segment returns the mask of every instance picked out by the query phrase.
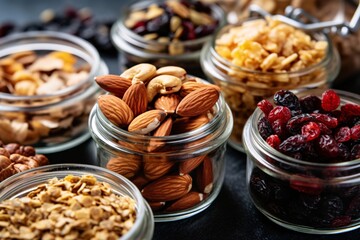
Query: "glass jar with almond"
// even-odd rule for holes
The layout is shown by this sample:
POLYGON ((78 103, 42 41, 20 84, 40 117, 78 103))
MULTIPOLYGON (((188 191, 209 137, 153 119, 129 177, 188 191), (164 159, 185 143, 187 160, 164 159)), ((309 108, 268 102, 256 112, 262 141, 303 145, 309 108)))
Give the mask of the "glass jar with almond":
POLYGON ((199 61, 202 46, 209 40, 216 29, 224 23, 225 19, 222 9, 214 3, 210 4, 205 4, 200 1, 156 0, 148 0, 134 3, 128 7, 126 11, 120 19, 113 25, 111 33, 112 40, 119 53, 120 70, 123 71, 128 68, 137 64, 145 62, 151 63, 158 67, 170 65, 175 65, 185 68, 191 74, 198 76, 203 75, 199 61))
POLYGON ((238 150, 243 151, 242 140, 242 133, 245 122, 255 109, 258 101, 270 97, 278 90, 283 89, 326 88, 336 77, 339 71, 340 65, 339 55, 326 34, 321 32, 307 33, 271 18, 264 19, 250 19, 235 25, 228 25, 219 30, 203 49, 201 57, 202 68, 208 78, 220 86, 225 98, 231 109, 234 119, 234 129, 230 138, 229 143, 238 150))
POLYGON ((108 73, 107 66, 102 62, 96 49, 89 43, 79 38, 66 34, 51 32, 30 32, 17 34, 1 39, 0 45, 0 140, 4 143, 12 142, 34 146, 39 153, 49 153, 61 151, 72 147, 84 141, 90 137, 87 127, 88 114, 101 90, 93 80, 94 76, 108 73))
POLYGON ((154 212, 155 221, 171 221, 186 218, 203 211, 212 203, 219 193, 224 179, 226 142, 231 133, 233 122, 230 110, 219 91, 218 87, 198 78, 188 75, 185 70, 179 67, 171 66, 157 68, 153 65, 144 63, 135 66, 127 70, 120 75, 106 75, 96 77, 96 82, 110 93, 99 96, 97 103, 91 111, 89 122, 92 138, 96 142, 99 165, 123 175, 132 181, 140 190, 154 212))

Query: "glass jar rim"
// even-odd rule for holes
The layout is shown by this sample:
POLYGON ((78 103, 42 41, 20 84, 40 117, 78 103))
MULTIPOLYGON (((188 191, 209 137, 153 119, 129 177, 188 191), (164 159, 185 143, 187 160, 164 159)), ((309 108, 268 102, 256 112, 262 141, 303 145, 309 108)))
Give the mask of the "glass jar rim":
MULTIPOLYGON (((312 162, 300 160, 284 154, 277 150, 273 148, 260 136, 257 123, 260 117, 264 116, 263 112, 257 107, 246 123, 247 127, 246 131, 244 131, 243 137, 246 148, 248 149, 251 144, 250 141, 253 141, 260 146, 260 151, 272 157, 271 158, 275 161, 290 165, 303 166, 307 166, 316 168, 333 167, 350 169, 353 168, 358 168, 360 165, 360 158, 349 161, 342 162, 336 163, 328 163, 312 162), (244 135, 248 133, 251 135, 251 140, 244 135)), ((332 90, 336 91, 340 97, 347 97, 356 99, 360 99, 360 95, 340 90, 334 89, 332 90)), ((320 89, 300 89, 295 91, 305 93, 322 90, 320 89)))
POLYGON ((296 71, 286 72, 266 72, 258 70, 253 70, 236 65, 219 55, 215 49, 216 41, 219 35, 225 33, 230 27, 237 26, 241 26, 245 22, 264 18, 260 17, 254 17, 252 18, 248 18, 243 21, 236 24, 228 24, 217 29, 215 33, 211 39, 208 43, 210 46, 210 54, 214 56, 221 64, 235 71, 239 72, 243 72, 247 74, 254 74, 262 76, 263 75, 271 76, 275 76, 288 75, 289 77, 300 74, 304 75, 313 71, 313 70, 325 65, 331 60, 331 56, 337 57, 337 60, 340 61, 337 51, 334 47, 332 42, 330 39, 329 35, 324 32, 315 32, 311 34, 318 35, 322 38, 328 43, 326 56, 319 62, 317 63, 296 71))
POLYGON ((7 48, 0 47, 0 53, 5 52, 4 56, 6 56, 13 53, 31 50, 36 51, 46 51, 50 50, 55 51, 65 51, 74 54, 74 50, 77 54, 75 55, 90 64, 90 69, 89 76, 81 82, 50 94, 46 94, 30 96, 20 96, 7 93, 0 93, 0 99, 7 100, 34 101, 38 100, 64 96, 76 91, 83 86, 91 84, 101 64, 100 55, 94 46, 88 42, 76 36, 61 32, 47 31, 30 31, 28 32, 18 33, 12 34, 0 40, 0 46, 3 46, 7 44, 11 44, 18 41, 25 41, 30 39, 35 42, 19 45, 11 46, 10 50, 7 48), (66 47, 61 45, 61 43, 44 44, 40 44, 41 42, 35 43, 40 40, 46 41, 48 39, 52 39, 69 42, 78 46, 82 49, 76 49, 72 47, 66 47), (57 49, 58 45, 62 48, 57 49), (44 48, 45 44, 48 48, 44 48), (85 49, 87 53, 83 53, 85 49))
MULTIPOLYGON (((138 210, 135 223, 132 227, 121 239, 129 239, 141 226, 141 222, 145 217, 147 208, 147 204, 143 198, 139 190, 130 180, 119 174, 104 168, 92 165, 82 164, 67 163, 65 164, 52 164, 39 167, 28 170, 14 175, 6 179, 0 183, 0 192, 8 186, 15 185, 19 178, 25 178, 37 173, 42 172, 46 173, 47 171, 56 170, 60 172, 72 172, 76 171, 80 169, 86 174, 89 170, 94 171, 106 173, 106 175, 110 176, 115 179, 120 179, 124 183, 127 190, 129 190, 135 196, 136 206, 138 210)), ((111 181, 115 181, 112 178, 111 181)), ((89 174, 94 174, 90 172, 89 174)), ((103 178, 108 178, 107 176, 103 178)))

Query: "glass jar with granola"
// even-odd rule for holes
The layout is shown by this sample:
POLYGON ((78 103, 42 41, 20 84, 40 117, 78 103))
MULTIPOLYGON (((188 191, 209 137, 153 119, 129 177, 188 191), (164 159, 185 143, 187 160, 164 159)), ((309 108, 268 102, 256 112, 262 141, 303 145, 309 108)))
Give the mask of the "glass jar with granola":
POLYGON ((339 55, 326 34, 321 32, 307 33, 270 18, 265 19, 251 19, 235 25, 228 25, 219 30, 213 38, 203 49, 201 57, 202 69, 208 77, 221 87, 224 96, 232 111, 234 119, 234 128, 229 143, 238 150, 243 151, 242 140, 242 131, 245 123, 256 107, 257 102, 265 98, 271 97, 278 89, 325 88, 336 78, 339 71, 340 65, 339 55))
POLYGON ((158 67, 172 65, 183 67, 191 74, 201 77, 203 73, 199 62, 201 49, 204 44, 208 41, 215 30, 224 23, 225 19, 222 9, 217 4, 205 4, 200 1, 157 0, 147 0, 138 2, 130 5, 122 17, 113 26, 111 32, 112 41, 119 52, 119 56, 120 70, 122 71, 137 64, 145 62, 150 63, 158 67))
POLYGON ((93 80, 95 75, 108 73, 108 68, 101 60, 98 52, 91 44, 77 37, 68 34, 53 32, 29 32, 11 35, 0 40, 0 140, 4 143, 12 142, 34 146, 39 153, 51 153, 61 151, 75 146, 88 139, 90 135, 87 129, 87 118, 91 108, 102 90, 93 80))

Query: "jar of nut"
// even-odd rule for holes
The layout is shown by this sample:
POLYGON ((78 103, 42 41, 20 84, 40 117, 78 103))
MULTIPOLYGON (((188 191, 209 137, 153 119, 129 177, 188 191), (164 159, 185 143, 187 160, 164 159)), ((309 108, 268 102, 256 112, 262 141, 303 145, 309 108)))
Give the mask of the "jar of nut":
POLYGON ((98 95, 102 91, 94 81, 94 76, 108 73, 107 66, 102 62, 96 49, 89 43, 75 36, 54 32, 29 32, 12 35, 0 40, 0 140, 5 143, 14 142, 34 146, 39 153, 49 153, 61 151, 72 147, 84 141, 90 137, 87 127, 88 115, 98 95))
POLYGON ((247 155, 247 184, 250 197, 257 208, 269 219, 282 226, 296 231, 315 234, 334 234, 359 229, 360 225, 360 114, 360 96, 356 94, 347 92, 334 90, 313 89, 297 91, 279 90, 273 97, 273 103, 267 100, 262 100, 247 122, 244 128, 243 140, 247 155))
POLYGON ((226 142, 231 133, 233 122, 231 113, 220 92, 218 87, 195 77, 187 75, 185 70, 179 67, 169 66, 158 68, 150 64, 139 64, 123 72, 120 76, 112 75, 100 76, 96 78, 97 83, 111 94, 99 96, 98 101, 91 112, 89 122, 92 136, 97 146, 99 165, 123 175, 132 181, 140 190, 154 212, 155 221, 171 221, 186 218, 198 213, 205 209, 212 203, 219 193, 224 179, 225 163, 224 155, 226 147, 226 142))
POLYGON ((120 239, 133 240, 137 239, 152 240, 154 228, 154 221, 152 211, 137 188, 126 178, 109 170, 95 166, 79 164, 53 164, 24 172, 9 178, 0 183, 0 209, 2 220, 0 227, 0 235, 2 239, 120 239))
POLYGON ((228 104, 231 108, 234 119, 234 129, 229 141, 230 145, 243 152, 242 139, 242 133, 245 122, 255 109, 257 102, 265 98, 271 97, 278 89, 325 88, 336 78, 340 68, 340 61, 338 52, 333 46, 327 35, 321 32, 307 33, 297 29, 271 18, 264 19, 250 19, 236 25, 228 25, 219 30, 203 49, 201 57, 201 62, 204 73, 220 87, 228 104))
POLYGON ((139 63, 148 62, 158 67, 170 65, 175 65, 185 68, 191 74, 197 76, 204 76, 199 62, 201 49, 204 43, 208 41, 215 30, 224 23, 225 19, 222 9, 214 3, 206 5, 199 1, 162 0, 158 1, 151 0, 149 1, 143 1, 132 4, 118 21, 112 26, 111 37, 113 42, 119 53, 120 70, 122 71, 139 63))

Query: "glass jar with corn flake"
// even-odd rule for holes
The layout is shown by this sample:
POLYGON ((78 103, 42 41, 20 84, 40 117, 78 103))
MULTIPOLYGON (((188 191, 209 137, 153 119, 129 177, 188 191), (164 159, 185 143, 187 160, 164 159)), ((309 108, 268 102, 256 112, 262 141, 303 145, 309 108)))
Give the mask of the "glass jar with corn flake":
POLYGON ((122 17, 113 26, 111 32, 111 37, 113 42, 119 53, 120 70, 123 71, 137 64, 147 62, 159 67, 172 65, 182 67, 186 69, 188 73, 197 76, 204 76, 199 62, 201 49, 218 27, 224 24, 225 19, 223 11, 218 5, 214 4, 205 5, 199 1, 155 0, 139 1, 130 5, 122 17))
POLYGON ((16 143, 34 146, 39 153, 51 153, 61 151, 76 146, 89 138, 87 123, 88 114, 97 97, 102 91, 93 80, 95 75, 108 73, 108 68, 101 59, 96 49, 89 43, 79 38, 66 34, 54 32, 29 32, 17 34, 1 39, 0 44, 0 140, 4 143, 16 142, 16 143))
POLYGON ((154 228, 154 221, 152 211, 135 185, 121 175, 100 167, 80 164, 53 164, 24 172, 11 177, 0 183, 0 195, 2 219, 9 219, 0 226, 0 239, 7 239, 19 238, 24 239, 53 239, 57 238, 66 239, 119 239, 123 240, 140 239, 148 240, 152 239, 154 228), (15 210, 10 219, 8 209, 12 208, 15 210), (21 218, 21 225, 15 218, 21 218), (24 215, 24 207, 28 214, 24 215))
POLYGON ((242 133, 244 125, 260 100, 270 97, 279 89, 326 88, 335 79, 339 71, 340 65, 339 55, 327 35, 321 32, 307 33, 268 17, 267 19, 250 19, 238 24, 225 26, 216 33, 211 41, 204 46, 201 57, 202 68, 207 77, 220 86, 227 102, 231 108, 234 119, 234 128, 229 141, 230 145, 243 152, 242 139, 242 133))

